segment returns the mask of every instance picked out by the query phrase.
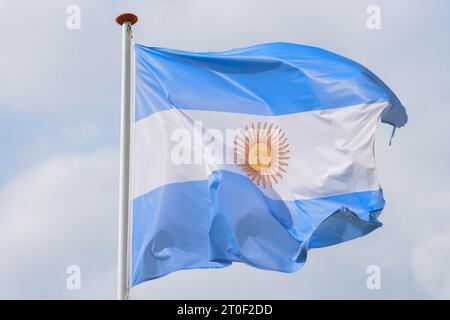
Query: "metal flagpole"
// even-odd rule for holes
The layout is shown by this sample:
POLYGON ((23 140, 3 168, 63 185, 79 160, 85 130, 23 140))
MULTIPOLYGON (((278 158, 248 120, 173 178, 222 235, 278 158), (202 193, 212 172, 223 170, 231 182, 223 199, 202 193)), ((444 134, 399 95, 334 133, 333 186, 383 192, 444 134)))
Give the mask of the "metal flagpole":
POLYGON ((122 26, 122 71, 121 94, 121 129, 120 156, 120 183, 119 206, 118 265, 118 272, 117 299, 122 300, 129 300, 129 295, 128 244, 130 200, 130 160, 131 115, 131 94, 132 90, 131 85, 132 41, 131 26, 137 22, 138 17, 130 13, 125 13, 120 15, 116 18, 116 22, 122 26))

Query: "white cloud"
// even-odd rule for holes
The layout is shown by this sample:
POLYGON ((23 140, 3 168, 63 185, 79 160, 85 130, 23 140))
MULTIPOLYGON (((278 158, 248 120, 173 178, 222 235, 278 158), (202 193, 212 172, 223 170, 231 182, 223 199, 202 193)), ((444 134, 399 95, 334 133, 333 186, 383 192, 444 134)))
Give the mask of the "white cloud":
POLYGON ((114 279, 110 277, 115 267, 115 255, 117 208, 117 158, 115 150, 101 150, 88 155, 75 154, 51 157, 25 170, 3 187, 0 191, 0 254, 3 260, 0 266, 1 298, 17 298, 100 297, 108 296, 108 292, 114 293, 114 279), (82 273, 82 291, 67 291, 66 286, 66 267, 73 264, 80 265, 82 273))
POLYGON ((115 24, 113 11, 115 6, 111 1, 97 1, 93 6, 91 1, 81 0, 75 2, 81 8, 81 30, 71 30, 67 28, 66 21, 70 15, 66 12, 67 6, 75 4, 69 0, 62 1, 42 0, 38 2, 6 0, 0 3, 0 10, 3 14, 15 18, 0 20, 0 28, 8 31, 3 33, 0 64, 0 85, 2 92, 0 104, 16 111, 39 112, 45 111, 50 112, 69 113, 75 109, 79 112, 92 112, 100 108, 110 108, 105 102, 105 97, 115 97, 119 102, 120 82, 109 81, 120 76, 120 66, 116 69, 110 66, 120 65, 120 28, 115 24))
POLYGON ((417 285, 425 289, 430 297, 441 299, 450 299, 450 233, 438 234, 432 236, 427 240, 412 250, 411 261, 411 267, 413 271, 417 285))

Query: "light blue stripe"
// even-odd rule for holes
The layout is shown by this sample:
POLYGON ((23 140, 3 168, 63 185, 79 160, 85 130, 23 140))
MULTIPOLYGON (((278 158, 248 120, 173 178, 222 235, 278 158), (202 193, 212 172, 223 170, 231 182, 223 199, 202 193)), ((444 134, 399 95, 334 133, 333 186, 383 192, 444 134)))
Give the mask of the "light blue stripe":
POLYGON ((385 109, 381 120, 399 127, 406 123, 407 119, 405 110, 396 96, 382 81, 371 72, 357 63, 341 56, 318 48, 287 43, 271 43, 216 53, 212 52, 198 53, 136 45, 136 100, 135 121, 140 120, 154 113, 172 108, 229 112, 262 115, 279 115, 381 102, 390 102, 390 107, 385 109))
POLYGON ((181 269, 225 267, 233 262, 242 262, 262 269, 293 272, 299 269, 305 261, 308 248, 321 247, 345 241, 367 234, 382 225, 377 219, 384 205, 382 190, 346 194, 318 199, 291 201, 274 200, 267 197, 246 177, 226 171, 217 171, 210 175, 208 181, 194 181, 171 184, 156 189, 134 200, 132 252, 132 284, 136 285, 147 280, 153 279, 181 269))

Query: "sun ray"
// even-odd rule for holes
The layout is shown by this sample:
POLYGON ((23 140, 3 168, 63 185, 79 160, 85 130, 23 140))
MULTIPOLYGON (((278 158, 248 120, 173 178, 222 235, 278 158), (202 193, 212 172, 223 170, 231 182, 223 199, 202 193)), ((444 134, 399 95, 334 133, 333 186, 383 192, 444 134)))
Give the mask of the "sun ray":
POLYGON ((258 178, 256 184, 257 182, 257 186, 259 186, 261 179, 261 175, 258 175, 258 178))

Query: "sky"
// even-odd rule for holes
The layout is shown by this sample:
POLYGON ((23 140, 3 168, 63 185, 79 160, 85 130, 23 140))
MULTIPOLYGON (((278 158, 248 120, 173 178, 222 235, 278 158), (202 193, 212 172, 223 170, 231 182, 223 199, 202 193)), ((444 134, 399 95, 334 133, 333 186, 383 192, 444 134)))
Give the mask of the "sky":
POLYGON ((1 19, 0 78, 0 299, 114 299, 116 292, 116 273, 121 56, 121 31, 114 19, 118 14, 129 11, 139 16, 139 22, 133 27, 134 41, 147 45, 194 51, 218 51, 261 43, 284 41, 321 47, 355 60, 369 68, 389 85, 407 108, 409 124, 397 131, 392 146, 388 145, 391 127, 379 125, 375 150, 378 172, 387 203, 381 218, 384 226, 365 237, 334 246, 310 251, 305 266, 296 273, 288 274, 265 271, 238 264, 225 269, 180 271, 159 279, 142 284, 130 291, 134 299, 442 299, 450 297, 450 144, 446 141, 449 136, 450 103, 450 3, 445 0, 372 0, 315 1, 273 0, 180 0, 124 1, 90 0, 30 1, 4 0, 0 4, 0 12, 11 19, 1 19), (381 288, 376 291, 367 288, 367 268, 372 265, 380 267, 381 288), (381 29, 367 28, 367 8, 372 5, 380 7, 381 29), (67 268, 72 265, 80 266, 81 289, 69 290, 67 268), (80 29, 69 29, 67 8, 75 4, 80 10, 80 29))

